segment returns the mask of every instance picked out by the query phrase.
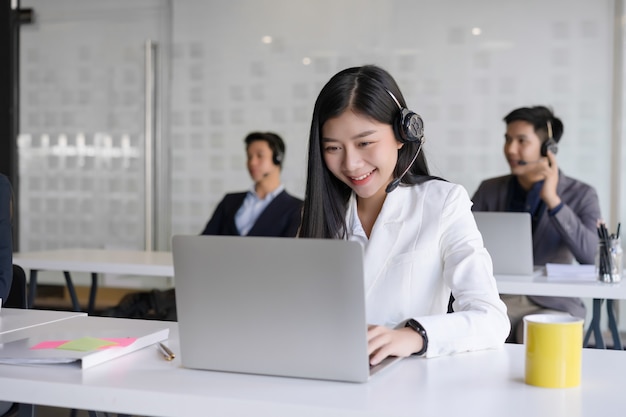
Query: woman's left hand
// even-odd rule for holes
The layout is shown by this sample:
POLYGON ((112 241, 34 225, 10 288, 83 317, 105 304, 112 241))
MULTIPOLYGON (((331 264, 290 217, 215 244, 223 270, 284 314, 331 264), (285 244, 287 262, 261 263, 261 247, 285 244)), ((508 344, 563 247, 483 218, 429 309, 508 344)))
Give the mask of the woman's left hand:
POLYGON ((423 340, 421 336, 411 328, 390 329, 384 326, 370 325, 368 328, 368 352, 371 365, 376 365, 389 356, 407 357, 416 352, 420 351, 423 345, 423 340))

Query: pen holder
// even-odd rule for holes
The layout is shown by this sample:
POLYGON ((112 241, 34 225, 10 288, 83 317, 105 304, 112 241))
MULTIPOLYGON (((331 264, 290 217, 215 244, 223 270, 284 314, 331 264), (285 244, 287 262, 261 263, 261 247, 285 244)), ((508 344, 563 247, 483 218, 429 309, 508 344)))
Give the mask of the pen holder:
POLYGON ((620 238, 613 238, 606 240, 600 239, 598 246, 598 251, 595 264, 598 280, 607 283, 616 283, 621 281, 623 270, 623 252, 620 238))

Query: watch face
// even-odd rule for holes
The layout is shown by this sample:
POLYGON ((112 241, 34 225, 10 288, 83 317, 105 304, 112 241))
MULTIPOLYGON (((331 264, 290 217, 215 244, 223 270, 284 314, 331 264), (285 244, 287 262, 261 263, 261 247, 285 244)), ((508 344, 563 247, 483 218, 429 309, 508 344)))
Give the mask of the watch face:
POLYGON ((411 319, 407 322, 407 326, 418 332, 418 333, 422 333, 424 330, 422 326, 416 320, 412 319, 411 319))

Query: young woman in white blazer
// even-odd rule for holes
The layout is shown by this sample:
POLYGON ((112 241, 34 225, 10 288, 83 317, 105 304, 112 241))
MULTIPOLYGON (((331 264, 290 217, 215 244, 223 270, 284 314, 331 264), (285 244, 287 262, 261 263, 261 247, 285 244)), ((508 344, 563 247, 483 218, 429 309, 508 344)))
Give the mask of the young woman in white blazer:
POLYGON ((315 104, 309 141, 308 174, 300 237, 354 240, 363 244, 370 364, 375 365, 388 356, 408 356, 414 354, 430 357, 501 346, 510 330, 506 309, 498 294, 492 270, 492 263, 471 213, 471 202, 464 188, 430 175, 423 152, 423 123, 421 117, 408 109, 396 82, 385 70, 374 65, 345 69, 331 78, 321 91, 315 104), (454 298, 452 314, 447 312, 451 293, 454 298))

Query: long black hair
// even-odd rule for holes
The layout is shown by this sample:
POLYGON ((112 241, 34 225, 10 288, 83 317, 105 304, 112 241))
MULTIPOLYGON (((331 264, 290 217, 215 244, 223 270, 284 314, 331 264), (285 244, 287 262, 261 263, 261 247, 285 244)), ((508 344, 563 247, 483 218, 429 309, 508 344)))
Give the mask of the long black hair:
MULTIPOLYGON (((327 120, 340 116, 347 109, 385 124, 393 125, 395 118, 399 116, 400 109, 389 93, 393 94, 403 108, 407 106, 397 84, 388 72, 377 66, 367 65, 342 70, 331 78, 322 89, 315 104, 310 131, 307 180, 302 220, 299 236, 313 238, 343 238, 346 234, 345 216, 348 202, 352 191, 350 187, 334 176, 327 167, 323 157, 321 135, 323 126, 327 120)), ((402 177, 402 184, 410 185, 420 183, 430 178, 425 156, 422 150, 408 172, 402 177)), ((418 149, 418 144, 414 142, 406 142, 398 151, 398 159, 393 175, 397 178, 406 170, 418 149)))

